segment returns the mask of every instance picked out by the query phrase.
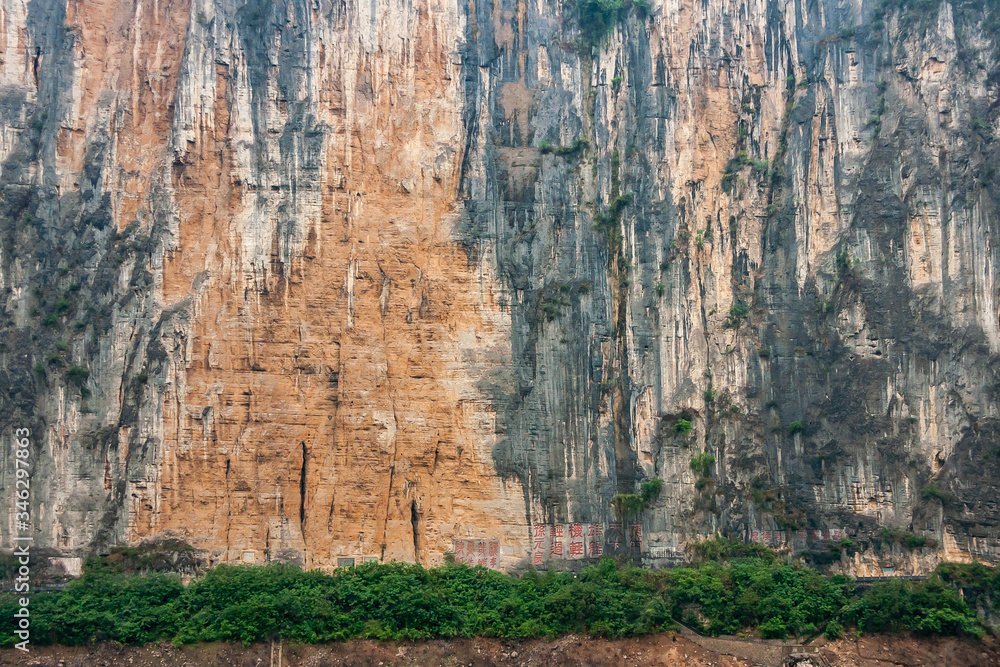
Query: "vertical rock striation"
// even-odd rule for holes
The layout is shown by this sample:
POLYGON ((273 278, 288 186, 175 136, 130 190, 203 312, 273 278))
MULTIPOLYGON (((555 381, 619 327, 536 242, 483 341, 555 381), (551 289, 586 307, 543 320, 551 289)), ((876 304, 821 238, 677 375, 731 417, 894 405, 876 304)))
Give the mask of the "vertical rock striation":
MULTIPOLYGON (((215 562, 284 559, 322 568, 370 558, 438 564, 447 550, 491 567, 575 566, 604 552, 628 553, 652 565, 677 561, 694 541, 716 534, 782 546, 855 574, 924 571, 941 559, 999 558, 997 478, 1000 467, 1000 233, 996 197, 998 75, 996 9, 965 0, 935 7, 760 1, 607 5, 515 2, 333 3, 323 0, 64 3, 36 0, 0 6, 0 288, 3 297, 0 412, 2 428, 32 427, 36 457, 32 511, 38 545, 69 556, 146 540, 183 539, 215 562), (655 477, 665 482, 659 494, 625 517, 622 498, 655 477)), ((0 495, 11 493, 13 465, 0 469, 0 495)))

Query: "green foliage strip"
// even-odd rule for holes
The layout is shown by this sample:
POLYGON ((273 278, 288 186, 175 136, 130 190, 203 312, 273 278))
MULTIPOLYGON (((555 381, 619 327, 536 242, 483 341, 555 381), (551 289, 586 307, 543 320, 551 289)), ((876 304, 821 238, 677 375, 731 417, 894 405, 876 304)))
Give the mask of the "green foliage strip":
MULTIPOLYGON (((583 633, 614 638, 663 631, 677 619, 714 635, 754 628, 764 638, 825 632, 838 637, 846 624, 867 632, 915 631, 926 634, 982 633, 975 614, 956 590, 961 585, 967 600, 1000 601, 1000 577, 996 569, 980 565, 945 564, 924 583, 896 580, 877 584, 859 594, 845 576, 826 577, 811 569, 787 564, 761 545, 741 545, 713 539, 695 550, 705 560, 689 566, 657 571, 618 566, 611 559, 586 568, 580 574, 530 571, 520 578, 454 563, 431 569, 409 564, 368 564, 327 574, 286 565, 215 567, 185 587, 176 575, 153 573, 143 575, 118 572, 107 562, 92 558, 80 579, 61 592, 37 592, 32 599, 33 642, 78 645, 98 640, 138 643, 169 640, 179 644, 206 641, 238 641, 246 643, 276 637, 309 643, 344 640, 359 637, 387 640, 481 636, 518 638, 583 633)), ((14 596, 0 597, 0 645, 12 645, 14 596)))

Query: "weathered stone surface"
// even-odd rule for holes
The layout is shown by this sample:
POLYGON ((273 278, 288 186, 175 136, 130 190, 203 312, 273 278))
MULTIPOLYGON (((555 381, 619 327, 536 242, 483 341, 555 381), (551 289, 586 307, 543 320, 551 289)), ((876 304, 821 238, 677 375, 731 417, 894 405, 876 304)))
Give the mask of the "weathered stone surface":
MULTIPOLYGON (((437 563, 459 543, 483 545, 485 565, 508 569, 541 562, 576 567, 592 554, 631 551, 650 565, 676 561, 693 541, 715 534, 773 543, 860 575, 925 571, 942 558, 998 560, 1000 225, 997 220, 997 50, 980 5, 944 3, 921 14, 828 2, 655 2, 611 15, 608 34, 595 34, 573 4, 431 0, 422 4, 205 0, 171 3, 8 1, 0 14, 1 287, 3 294, 0 426, 33 428, 36 457, 32 509, 38 544, 69 557, 140 540, 180 538, 204 550, 213 562, 279 559, 326 567, 371 558, 437 563), (611 499, 654 477, 665 481, 659 496, 634 517, 620 517, 611 499), (701 473, 690 463, 701 452, 715 457, 701 473)), ((10 496, 12 465, 0 470, 0 495, 10 496)))

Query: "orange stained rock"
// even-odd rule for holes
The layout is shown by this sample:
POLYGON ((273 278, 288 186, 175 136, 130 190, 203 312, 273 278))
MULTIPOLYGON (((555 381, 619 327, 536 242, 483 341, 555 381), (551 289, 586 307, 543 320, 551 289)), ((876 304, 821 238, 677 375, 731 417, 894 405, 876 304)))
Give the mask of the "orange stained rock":
MULTIPOLYGON (((179 212, 179 233, 164 262, 163 305, 190 307, 191 319, 176 329, 165 328, 163 342, 171 364, 162 406, 162 460, 146 488, 137 488, 132 539, 176 534, 224 559, 299 556, 310 566, 330 566, 340 557, 436 562, 456 537, 496 538, 526 554, 527 532, 520 486, 497 478, 492 467, 495 409, 477 385, 502 359, 507 324, 494 299, 494 283, 453 239, 453 226, 461 210, 455 199, 463 144, 458 66, 445 57, 456 37, 441 8, 433 7, 407 49, 391 41, 395 7, 382 16, 379 39, 388 42, 375 53, 355 52, 356 45, 324 44, 312 55, 311 76, 319 81, 312 109, 324 125, 322 168, 294 183, 314 177, 318 191, 289 195, 288 163, 253 165, 235 148, 247 126, 245 80, 233 69, 216 64, 212 118, 202 118, 193 144, 173 167, 172 185, 179 212), (294 210, 283 219, 276 202, 294 210)), ((283 109, 269 100, 253 111, 279 124, 283 109)))

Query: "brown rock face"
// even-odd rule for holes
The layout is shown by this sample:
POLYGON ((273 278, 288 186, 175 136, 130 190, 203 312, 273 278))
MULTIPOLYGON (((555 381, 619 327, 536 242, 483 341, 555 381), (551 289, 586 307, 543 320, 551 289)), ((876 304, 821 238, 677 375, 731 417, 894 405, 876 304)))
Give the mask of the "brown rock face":
POLYGON ((228 560, 271 557, 298 558, 315 567, 344 558, 438 562, 455 537, 499 538, 506 544, 526 544, 521 488, 497 477, 491 463, 495 410, 475 384, 503 363, 504 316, 496 304, 495 286, 454 238, 462 147, 460 67, 447 58, 457 48, 453 6, 433 5, 420 12, 393 5, 377 21, 368 47, 344 48, 343 37, 358 27, 353 17, 340 17, 347 25, 331 25, 314 12, 290 28, 307 66, 291 85, 300 89, 308 131, 292 128, 286 101, 253 99, 258 93, 217 63, 210 81, 185 82, 214 92, 211 109, 191 119, 191 139, 171 172, 179 219, 176 239, 163 258, 164 307, 191 300, 191 325, 164 343, 171 372, 162 398, 163 443, 161 457, 136 500, 131 540, 173 531, 228 560), (239 153, 240 134, 259 125, 268 129, 254 147, 274 156, 271 164, 239 153), (240 101, 249 98, 250 117, 234 117, 240 101))
MULTIPOLYGON (((605 553, 627 553, 651 565, 678 561, 692 542, 716 534, 773 544, 859 574, 921 572, 940 560, 1000 557, 996 443, 1000 437, 1000 228, 995 197, 997 38, 965 3, 883 14, 823 1, 807 8, 779 2, 635 5, 614 12, 592 3, 333 3, 320 1, 74 2, 7 2, 0 13, 0 288, 3 300, 0 427, 32 427, 35 450, 33 515, 37 544, 69 556, 147 540, 182 538, 215 562, 289 560, 323 568, 370 558, 438 564, 449 550, 489 567, 576 566, 605 553), (628 513, 621 499, 654 477, 664 481, 660 494, 628 513)), ((0 494, 14 487, 10 466, 0 471, 0 494)))
MULTIPOLYGON (((335 563, 338 557, 437 561, 457 538, 501 540, 505 545, 528 544, 521 487, 494 474, 495 410, 478 386, 510 356, 503 346, 507 318, 496 305, 496 283, 455 238, 459 176, 464 153, 457 7, 392 5, 374 16, 298 6, 199 7, 109 3, 62 6, 68 38, 57 53, 38 56, 28 79, 8 71, 9 84, 35 92, 57 57, 70 62, 72 102, 63 104, 55 143, 57 190, 78 190, 96 140, 106 140, 95 191, 109 194, 104 205, 114 228, 149 235, 152 283, 141 297, 148 321, 116 322, 106 340, 109 372, 108 405, 113 415, 128 403, 133 416, 105 435, 118 441, 104 464, 104 490, 116 501, 112 542, 177 536, 209 551, 214 561, 293 557, 315 566, 335 563), (264 60, 290 52, 300 67, 289 81, 275 81, 264 60)), ((93 540, 92 527, 72 525, 62 506, 42 511, 72 537, 60 545, 75 548, 93 540)), ((22 40, 13 55, 31 53, 30 17, 6 15, 7 33, 22 40)), ((62 415, 46 435, 72 449, 81 418, 62 415)), ((111 291, 124 290, 132 265, 111 291)), ((52 495, 72 493, 66 484, 52 495)))

